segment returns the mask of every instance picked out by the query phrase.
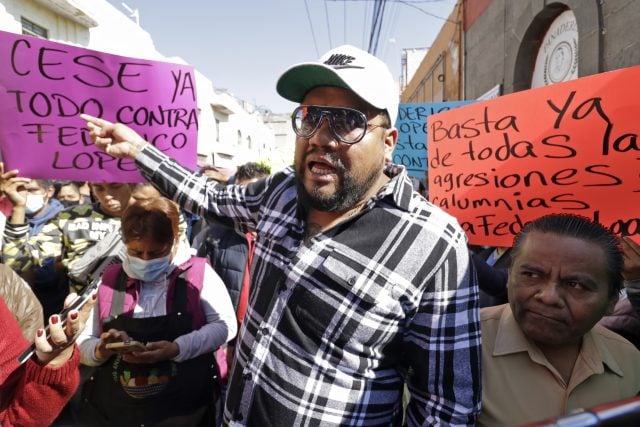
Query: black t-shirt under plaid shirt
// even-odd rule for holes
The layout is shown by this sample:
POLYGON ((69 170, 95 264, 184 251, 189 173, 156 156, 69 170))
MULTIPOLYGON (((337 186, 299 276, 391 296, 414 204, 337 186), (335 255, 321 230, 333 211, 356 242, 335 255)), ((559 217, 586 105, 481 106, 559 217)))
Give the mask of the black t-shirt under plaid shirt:
POLYGON ((232 217, 239 229, 257 231, 249 307, 240 332, 224 415, 225 424, 262 426, 325 425, 400 425, 403 416, 402 401, 405 380, 412 396, 404 419, 408 425, 474 425, 480 406, 480 333, 478 313, 478 287, 469 259, 465 235, 454 219, 415 193, 403 167, 389 164, 384 172, 392 178, 356 215, 304 242, 305 216, 298 206, 294 172, 291 168, 248 186, 221 186, 206 178, 194 176, 154 148, 147 145, 135 160, 144 176, 188 210, 209 219, 232 217))

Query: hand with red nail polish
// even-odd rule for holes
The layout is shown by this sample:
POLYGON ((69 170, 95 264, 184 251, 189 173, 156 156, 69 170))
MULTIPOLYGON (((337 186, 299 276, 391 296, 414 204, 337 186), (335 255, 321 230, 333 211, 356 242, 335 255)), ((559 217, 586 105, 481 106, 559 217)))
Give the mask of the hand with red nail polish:
MULTIPOLYGON (((42 307, 32 289, 14 270, 0 262, 0 425, 5 427, 14 426, 44 426, 57 425, 54 421, 74 394, 80 381, 79 365, 80 361, 80 350, 66 344, 67 349, 53 347, 48 340, 48 330, 45 326, 51 319, 42 319, 42 307)), ((55 328, 61 328, 66 342, 73 342, 72 335, 66 337, 64 324, 65 316, 58 314, 55 318, 55 328)), ((78 313, 75 321, 79 322, 82 314, 78 313)), ((74 331, 69 327, 70 334, 74 331)))
MULTIPOLYGON (((95 303, 96 299, 94 294, 80 311, 74 309, 69 311, 66 319, 61 319, 60 315, 56 314, 49 317, 49 335, 38 332, 35 339, 37 360, 42 364, 47 364, 50 366, 57 367, 62 365, 73 356, 75 340, 84 327, 92 307, 95 303)), ((65 307, 69 307, 78 296, 72 292, 65 300, 65 307)))

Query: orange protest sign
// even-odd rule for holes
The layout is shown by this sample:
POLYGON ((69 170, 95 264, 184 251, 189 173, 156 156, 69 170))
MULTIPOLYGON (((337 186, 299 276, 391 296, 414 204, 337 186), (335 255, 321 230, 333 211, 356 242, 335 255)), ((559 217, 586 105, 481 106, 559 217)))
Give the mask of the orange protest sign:
POLYGON ((640 67, 632 67, 509 95, 430 116, 428 122, 429 193, 431 202, 455 216, 467 232, 471 243, 498 246, 510 246, 514 236, 526 222, 548 213, 561 212, 578 214, 593 218, 620 235, 640 236, 640 144, 638 137, 640 110, 637 83, 640 79, 640 67))

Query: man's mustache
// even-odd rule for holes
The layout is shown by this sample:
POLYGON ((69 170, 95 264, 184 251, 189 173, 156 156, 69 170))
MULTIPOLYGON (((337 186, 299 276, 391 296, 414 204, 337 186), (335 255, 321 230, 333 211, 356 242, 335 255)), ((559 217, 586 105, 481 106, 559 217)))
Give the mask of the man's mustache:
POLYGON ((321 157, 335 169, 341 172, 345 172, 346 168, 343 163, 338 154, 334 152, 324 149, 321 147, 317 147, 305 153, 304 162, 306 163, 308 156, 312 155, 316 155, 321 157))

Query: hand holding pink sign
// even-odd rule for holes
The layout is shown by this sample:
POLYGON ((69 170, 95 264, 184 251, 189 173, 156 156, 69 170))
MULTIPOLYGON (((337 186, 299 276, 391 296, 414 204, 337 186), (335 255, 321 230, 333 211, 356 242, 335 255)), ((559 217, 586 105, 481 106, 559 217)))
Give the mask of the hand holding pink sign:
POLYGON ((190 169, 196 168, 197 153, 198 113, 196 98, 195 75, 192 67, 183 65, 113 55, 18 34, 0 31, 0 134, 0 153, 8 169, 19 169, 22 176, 33 178, 91 181, 134 182, 143 180, 131 158, 119 158, 94 146, 88 131, 78 116, 83 113, 95 117, 107 117, 126 126, 143 140, 152 144, 190 169))

